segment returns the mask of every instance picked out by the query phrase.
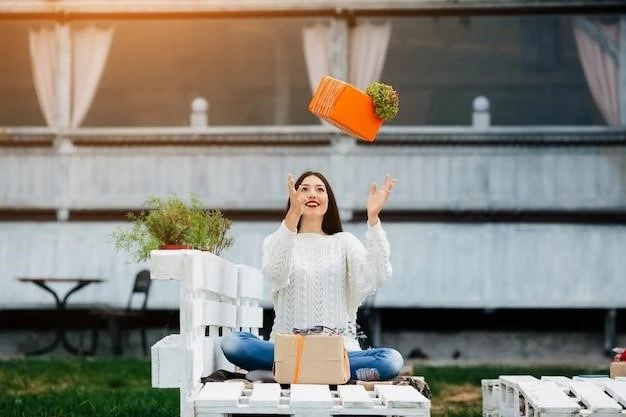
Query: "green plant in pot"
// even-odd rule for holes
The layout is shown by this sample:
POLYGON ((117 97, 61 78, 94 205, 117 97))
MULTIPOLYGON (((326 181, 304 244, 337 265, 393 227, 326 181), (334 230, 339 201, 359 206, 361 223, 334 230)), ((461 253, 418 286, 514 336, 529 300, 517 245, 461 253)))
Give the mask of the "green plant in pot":
POLYGON ((113 243, 116 250, 127 250, 138 261, 144 261, 148 259, 152 250, 157 249, 195 249, 206 250, 218 255, 225 249, 232 246, 234 240, 227 235, 232 223, 229 219, 225 218, 219 210, 205 210, 196 194, 190 194, 189 203, 174 195, 163 198, 151 196, 146 200, 145 205, 149 209, 138 214, 128 213, 127 217, 132 223, 130 230, 119 227, 112 232, 113 243))
POLYGON ((371 97, 374 104, 377 117, 386 121, 394 119, 399 111, 399 95, 395 89, 390 85, 378 82, 373 82, 366 88, 366 94, 371 97))

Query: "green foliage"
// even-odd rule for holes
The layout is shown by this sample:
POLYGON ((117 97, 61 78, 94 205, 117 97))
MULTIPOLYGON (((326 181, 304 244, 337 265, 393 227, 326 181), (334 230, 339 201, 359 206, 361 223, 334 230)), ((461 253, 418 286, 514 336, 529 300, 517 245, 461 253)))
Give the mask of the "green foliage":
POLYGON ((138 214, 128 213, 127 217, 133 224, 129 231, 118 226, 112 233, 115 250, 124 250, 130 252, 137 261, 143 261, 148 259, 151 251, 165 245, 183 245, 193 249, 206 250, 219 255, 222 250, 232 246, 234 240, 226 235, 233 223, 218 210, 205 210, 201 202, 196 195, 190 194, 189 204, 175 195, 164 198, 152 196, 147 199, 145 204, 149 210, 138 214))
POLYGON ((370 96, 374 102, 376 114, 378 117, 386 121, 391 120, 396 117, 399 110, 399 96, 396 90, 395 90, 389 85, 377 82, 372 82, 366 90, 366 94, 370 96))

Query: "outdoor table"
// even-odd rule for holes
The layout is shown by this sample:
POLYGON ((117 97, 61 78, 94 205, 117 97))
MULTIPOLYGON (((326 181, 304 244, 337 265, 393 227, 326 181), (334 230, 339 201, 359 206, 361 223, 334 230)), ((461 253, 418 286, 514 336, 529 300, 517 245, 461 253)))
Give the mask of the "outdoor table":
POLYGON ((101 283, 105 279, 97 278, 71 277, 19 277, 18 280, 27 283, 33 283, 51 294, 54 298, 56 305, 57 321, 56 332, 56 336, 51 344, 42 348, 26 353, 28 355, 38 355, 51 352, 60 344, 69 352, 77 354, 81 351, 70 344, 66 337, 65 330, 64 315, 64 311, 66 307, 69 296, 79 290, 92 283, 101 283), (56 283, 75 283, 75 286, 68 291, 62 299, 58 295, 48 284, 54 284, 56 283))

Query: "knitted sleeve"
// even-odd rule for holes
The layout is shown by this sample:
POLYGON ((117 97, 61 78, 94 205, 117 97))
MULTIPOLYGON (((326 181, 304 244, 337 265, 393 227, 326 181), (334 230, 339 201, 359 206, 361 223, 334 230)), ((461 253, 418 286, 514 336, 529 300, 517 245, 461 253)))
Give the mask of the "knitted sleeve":
POLYGON ((375 226, 369 226, 365 236, 365 247, 354 235, 348 234, 347 255, 348 305, 349 314, 355 313, 365 298, 375 293, 392 275, 392 268, 390 260, 390 246, 380 220, 375 226))
POLYGON ((262 260, 262 267, 263 275, 271 282, 272 293, 286 287, 289 283, 289 277, 293 245, 296 233, 289 230, 283 221, 278 229, 273 233, 267 236, 263 241, 262 260))

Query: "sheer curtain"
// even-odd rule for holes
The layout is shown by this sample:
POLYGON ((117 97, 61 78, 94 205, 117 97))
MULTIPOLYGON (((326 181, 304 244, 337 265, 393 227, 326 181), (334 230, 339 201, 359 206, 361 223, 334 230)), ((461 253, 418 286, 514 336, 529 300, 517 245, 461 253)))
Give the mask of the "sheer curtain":
POLYGON ((620 126, 619 94, 620 89, 619 80, 619 37, 620 27, 619 23, 609 25, 605 25, 586 19, 576 19, 574 27, 574 34, 580 59, 590 92, 600 112, 608 124, 612 126, 620 126))
MULTIPOLYGON (((379 80, 384 65, 391 32, 391 22, 388 21, 382 24, 375 24, 365 21, 361 21, 349 29, 349 72, 347 81, 361 89, 365 89, 371 82, 379 80)), ((331 66, 331 53, 332 41, 331 30, 329 26, 319 23, 303 29, 303 42, 305 59, 311 91, 314 92, 322 77, 330 74, 331 66)))
POLYGON ((29 41, 32 71, 37 98, 47 126, 51 127, 57 125, 57 120, 56 83, 58 67, 57 40, 57 33, 54 27, 42 27, 37 29, 31 29, 29 33, 29 41))
MULTIPOLYGON (((71 28, 71 86, 71 127, 78 127, 82 122, 89 109, 99 83, 109 52, 113 31, 112 27, 101 29, 91 26, 71 28)), ((58 56, 60 37, 55 27, 42 27, 29 30, 29 40, 32 70, 37 97, 47 125, 51 127, 58 127, 57 79, 59 67, 58 56)))
POLYGON ((305 59, 311 92, 314 93, 321 79, 330 73, 331 57, 331 46, 332 40, 330 27, 317 22, 315 25, 303 28, 303 43, 305 59))
POLYGON ((391 32, 391 22, 388 21, 382 24, 376 25, 369 22, 360 22, 350 31, 349 38, 349 82, 364 91, 370 83, 380 79, 385 61, 391 32))
POLYGON ((72 106, 71 127, 77 127, 81 124, 89 109, 98 87, 106 62, 109 53, 113 32, 112 26, 102 30, 94 26, 89 26, 79 29, 73 29, 72 34, 72 106))

